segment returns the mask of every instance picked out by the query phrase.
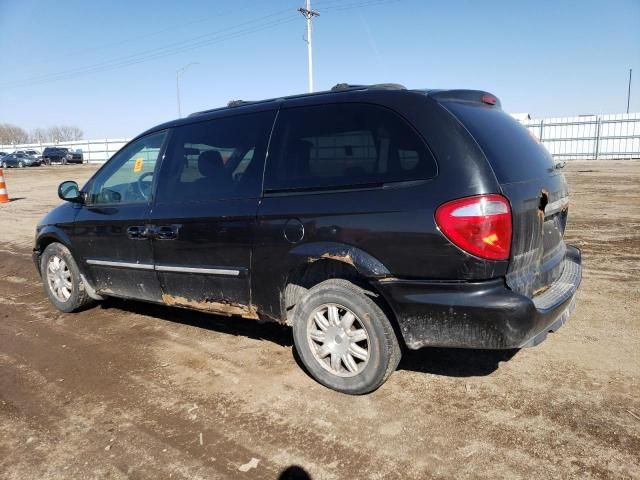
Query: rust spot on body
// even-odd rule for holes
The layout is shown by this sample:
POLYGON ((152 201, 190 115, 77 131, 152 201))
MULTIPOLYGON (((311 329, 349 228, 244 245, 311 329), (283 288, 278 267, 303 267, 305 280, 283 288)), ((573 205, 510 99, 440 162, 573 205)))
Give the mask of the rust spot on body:
POLYGON ((532 296, 536 296, 544 292, 550 288, 551 288, 552 285, 547 285, 534 290, 532 296))
POLYGON ((549 202, 549 192, 545 189, 541 189, 541 193, 538 212, 539 217, 543 220, 544 220, 545 216, 545 209, 547 205, 549 202))
POLYGON ((255 307, 229 302, 223 302, 213 301, 206 299, 201 301, 189 299, 182 297, 163 294, 162 299, 165 304, 171 306, 175 306, 220 314, 229 316, 236 315, 253 319, 258 319, 257 309, 255 307))
POLYGON ((338 254, 324 253, 320 258, 334 260, 349 264, 353 266, 355 266, 352 258, 350 254, 348 253, 342 254, 338 254))
POLYGON ((393 282, 399 279, 396 278, 398 277, 384 277, 386 278, 378 279, 379 283, 388 283, 393 282))

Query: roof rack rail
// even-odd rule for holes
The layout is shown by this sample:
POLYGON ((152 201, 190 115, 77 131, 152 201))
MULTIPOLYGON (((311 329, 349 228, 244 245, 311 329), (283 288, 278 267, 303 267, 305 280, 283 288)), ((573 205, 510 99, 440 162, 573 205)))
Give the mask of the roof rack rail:
POLYGON ((357 89, 366 90, 406 90, 406 87, 400 84, 392 83, 386 83, 367 85, 354 85, 346 83, 341 83, 334 85, 331 89, 332 92, 352 90, 359 90, 357 89))
POLYGON ((242 100, 231 100, 227 103, 227 107, 235 107, 244 105, 252 103, 254 103, 254 102, 242 100))
POLYGON ((382 83, 378 84, 374 84, 369 86, 368 88, 370 89, 391 90, 407 90, 407 89, 404 85, 395 83, 382 83))
POLYGON ((329 91, 320 91, 313 93, 306 93, 281 97, 277 97, 268 99, 252 101, 240 100, 230 100, 225 107, 220 107, 192 113, 188 117, 199 116, 227 108, 241 107, 247 105, 253 105, 299 98, 315 95, 324 95, 336 92, 344 92, 358 90, 406 90, 406 87, 400 84, 390 83, 386 83, 367 85, 353 85, 345 83, 340 83, 333 86, 329 91))
POLYGON ((367 86, 363 85, 353 85, 346 83, 338 83, 329 90, 333 92, 338 91, 351 90, 356 89, 360 89, 367 88, 367 86))

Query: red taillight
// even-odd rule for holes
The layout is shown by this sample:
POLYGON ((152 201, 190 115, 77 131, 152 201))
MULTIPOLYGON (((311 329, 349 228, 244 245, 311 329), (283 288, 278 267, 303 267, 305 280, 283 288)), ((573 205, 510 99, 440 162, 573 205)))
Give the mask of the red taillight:
POLYGON ((505 260, 509 258, 512 232, 512 225, 510 205, 505 197, 495 194, 486 194, 453 200, 438 207, 435 214, 436 223, 444 235, 458 247, 471 254, 481 258, 493 260, 505 260))
POLYGON ((492 105, 496 105, 497 101, 497 98, 494 96, 490 94, 483 94, 481 97, 481 101, 486 104, 492 105))

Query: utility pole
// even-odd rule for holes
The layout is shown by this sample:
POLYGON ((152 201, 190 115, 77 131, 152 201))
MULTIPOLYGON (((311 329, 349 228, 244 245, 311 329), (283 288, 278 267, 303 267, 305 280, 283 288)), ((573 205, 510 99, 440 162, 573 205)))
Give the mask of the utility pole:
POLYGON ((177 102, 178 114, 178 118, 181 118, 181 105, 180 96, 179 79, 180 75, 184 73, 190 66, 198 64, 198 62, 192 62, 176 70, 176 88, 177 102))
POLYGON ((307 28, 308 71, 308 88, 310 94, 314 91, 313 82, 313 68, 312 45, 312 20, 314 16, 319 16, 319 12, 311 10, 310 0, 306 0, 306 8, 302 7, 297 10, 306 18, 307 28))
POLYGON ((631 83, 632 75, 632 69, 629 69, 629 76, 628 89, 627 108, 626 112, 627 114, 629 113, 630 103, 631 83))

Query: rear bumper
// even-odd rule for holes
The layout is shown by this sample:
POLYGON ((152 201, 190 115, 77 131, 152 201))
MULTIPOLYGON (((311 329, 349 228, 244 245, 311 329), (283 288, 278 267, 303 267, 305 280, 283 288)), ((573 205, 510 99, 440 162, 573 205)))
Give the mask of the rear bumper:
POLYGON ((562 276, 545 292, 531 299, 510 290, 502 279, 480 282, 441 282, 391 279, 378 281, 377 286, 394 311, 405 343, 411 350, 428 346, 491 349, 505 349, 535 346, 544 340, 549 331, 555 331, 566 322, 575 305, 574 297, 581 281, 581 253, 577 248, 568 246, 562 276))

